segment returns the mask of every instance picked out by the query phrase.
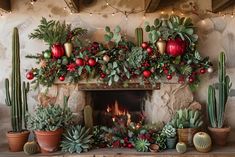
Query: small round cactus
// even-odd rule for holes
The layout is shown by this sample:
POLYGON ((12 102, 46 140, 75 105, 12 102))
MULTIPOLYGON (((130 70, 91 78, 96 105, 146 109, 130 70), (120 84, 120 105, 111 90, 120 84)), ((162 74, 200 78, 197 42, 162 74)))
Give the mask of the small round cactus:
POLYGON ((39 152, 39 148, 38 144, 34 141, 29 142, 25 143, 24 148, 23 146, 24 153, 28 155, 35 154, 39 152))
POLYGON ((212 143, 211 138, 207 133, 203 132, 199 132, 195 134, 193 138, 193 143, 197 151, 207 153, 205 152, 209 152, 211 149, 212 143))
POLYGON ((183 142, 178 142, 176 146, 176 149, 178 153, 182 154, 186 152, 187 151, 187 147, 185 143, 183 142))

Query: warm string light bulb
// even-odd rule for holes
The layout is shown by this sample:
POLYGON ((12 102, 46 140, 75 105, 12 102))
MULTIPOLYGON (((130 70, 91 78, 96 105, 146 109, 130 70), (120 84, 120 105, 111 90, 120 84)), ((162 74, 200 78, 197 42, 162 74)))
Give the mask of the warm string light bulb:
POLYGON ((106 2, 106 5, 109 6, 109 4, 110 3, 106 2))
POLYGON ((171 14, 174 14, 174 11, 172 9, 171 14))
POLYGON ((161 11, 161 14, 164 14, 164 11, 161 11))
POLYGON ((206 23, 204 19, 201 21, 203 25, 206 23))
POLYGON ((146 18, 145 14, 143 17, 144 21, 146 18))
POLYGON ((112 16, 115 16, 115 13, 112 13, 112 16))
POLYGON ((92 13, 88 14, 91 16, 92 16, 92 13))
POLYGON ((231 18, 234 18, 234 15, 232 13, 231 18))

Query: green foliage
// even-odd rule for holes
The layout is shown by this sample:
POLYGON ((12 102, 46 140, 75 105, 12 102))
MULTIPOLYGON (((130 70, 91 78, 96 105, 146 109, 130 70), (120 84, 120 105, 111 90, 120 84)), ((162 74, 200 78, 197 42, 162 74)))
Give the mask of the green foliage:
POLYGON ((23 149, 25 154, 30 155, 35 154, 39 152, 39 146, 36 141, 31 141, 33 142, 29 142, 25 143, 23 149))
POLYGON ((40 22, 41 23, 38 27, 38 28, 34 30, 34 33, 29 34, 29 38, 42 40, 50 45, 54 44, 55 43, 60 43, 62 44, 69 40, 74 36, 86 34, 87 30, 80 28, 71 29, 71 25, 66 24, 65 21, 62 23, 59 21, 50 20, 48 21, 43 17, 40 22), (71 33, 71 37, 68 37, 68 34, 71 33))
POLYGON ((213 85, 210 85, 208 88, 208 114, 211 126, 214 128, 222 128, 224 125, 224 116, 226 105, 228 98, 229 94, 232 84, 230 81, 230 77, 226 74, 225 63, 225 53, 223 52, 221 52, 219 56, 218 71, 219 82, 213 85), (218 93, 215 92, 218 91, 218 93), (216 96, 217 94, 217 98, 216 96))
POLYGON ((176 135, 176 130, 171 124, 167 124, 163 127, 162 132, 162 134, 166 136, 168 138, 174 138, 176 135))
POLYGON ((155 136, 153 137, 155 141, 155 142, 159 147, 160 150, 165 150, 167 148, 166 143, 166 136, 162 134, 155 134, 155 136))
POLYGON ((13 31, 12 40, 12 69, 11 84, 11 88, 10 90, 9 79, 7 78, 5 79, 5 83, 6 97, 5 101, 7 106, 11 107, 11 119, 12 131, 15 132, 21 132, 23 129, 23 122, 26 130, 25 113, 26 113, 28 109, 27 98, 27 94, 29 91, 29 83, 27 83, 23 82, 22 90, 21 88, 21 84, 20 65, 20 49, 19 36, 18 29, 15 27, 13 31))
POLYGON ((130 67, 133 68, 137 68, 141 67, 141 65, 143 62, 147 57, 147 53, 144 51, 143 51, 141 47, 133 47, 131 50, 131 54, 130 52, 127 60, 127 61, 130 67))
POLYGON ((72 127, 67 129, 63 135, 63 139, 61 142, 61 147, 63 152, 76 153, 87 152, 90 148, 91 150, 92 139, 92 135, 90 135, 89 130, 84 127, 80 126, 82 125, 78 125, 76 126, 72 126, 72 127))
POLYGON ((171 122, 172 125, 176 128, 198 128, 202 126, 203 124, 203 117, 202 113, 198 110, 185 109, 181 109, 177 111, 171 122))
POLYGON ((69 124, 71 123, 72 117, 72 113, 68 107, 63 107, 63 108, 58 105, 49 105, 45 107, 40 105, 36 108, 35 113, 36 114, 28 114, 27 119, 27 125, 29 129, 33 130, 50 131, 54 131, 60 128, 65 127, 69 124))
POLYGON ((150 144, 146 139, 142 139, 138 138, 135 142, 135 149, 140 152, 147 152, 149 149, 150 144))
POLYGON ((105 29, 105 30, 107 34, 104 35, 104 40, 107 42, 109 42, 113 40, 117 45, 122 41, 121 30, 120 26, 116 26, 113 31, 113 33, 110 28, 111 27, 106 26, 105 29))

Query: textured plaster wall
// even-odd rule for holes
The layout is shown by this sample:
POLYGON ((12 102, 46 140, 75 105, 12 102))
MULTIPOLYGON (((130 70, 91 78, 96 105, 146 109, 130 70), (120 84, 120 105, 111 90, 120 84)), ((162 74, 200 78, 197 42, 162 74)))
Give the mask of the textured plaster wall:
MULTIPOLYGON (((37 27, 42 16, 49 19, 64 20, 68 23, 72 23, 73 25, 87 28, 89 32, 88 37, 95 40, 101 41, 104 33, 104 26, 109 25, 112 27, 119 24, 123 29, 123 33, 127 33, 133 41, 134 29, 138 26, 144 26, 143 14, 129 15, 128 22, 122 14, 118 14, 113 17, 111 14, 107 15, 95 15, 91 16, 87 13, 82 12, 77 15, 71 15, 66 11, 64 11, 65 3, 63 0, 39 0, 34 6, 30 5, 29 0, 12 0, 13 7, 13 12, 10 14, 0 18, 0 84, 0 144, 6 141, 4 133, 10 128, 9 108, 5 106, 5 98, 4 79, 11 76, 11 37, 12 27, 19 27, 21 47, 21 67, 22 79, 25 80, 25 70, 35 65, 34 61, 25 58, 25 55, 38 53, 45 49, 48 46, 40 41, 28 39, 28 35, 33 29, 37 27)), ((212 61, 216 63, 218 55, 220 51, 226 51, 228 62, 228 71, 234 83, 235 81, 235 62, 233 61, 235 58, 235 28, 234 30, 235 23, 235 19, 231 19, 228 17, 224 18, 220 17, 208 19, 204 22, 200 21, 198 17, 192 16, 199 29, 200 40, 199 44, 199 48, 203 56, 211 56, 212 61)), ((217 80, 216 71, 213 74, 205 75, 199 88, 196 94, 196 99, 206 106, 207 88, 208 84, 217 80)), ((235 129, 235 98, 230 98, 228 102, 228 111, 226 115, 229 124, 235 129)), ((94 11, 95 12, 108 12, 112 14, 113 10, 108 8, 102 0, 98 0, 94 6, 84 9, 88 12, 94 11)), ((113 1, 117 5, 122 8, 129 9, 130 3, 136 8, 143 9, 143 1, 135 0, 128 0, 127 3, 113 1)), ((37 103, 36 99, 38 91, 31 91, 28 98, 31 111, 37 103)), ((159 16, 159 13, 154 13, 147 16, 145 20, 152 22, 155 18, 159 16)), ((235 137, 233 134, 233 138, 235 141, 235 137)))

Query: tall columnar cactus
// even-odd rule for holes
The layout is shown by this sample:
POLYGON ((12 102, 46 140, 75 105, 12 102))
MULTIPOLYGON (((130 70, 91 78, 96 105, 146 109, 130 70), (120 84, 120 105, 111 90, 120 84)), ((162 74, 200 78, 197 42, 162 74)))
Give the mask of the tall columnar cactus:
POLYGON ((219 78, 219 82, 213 85, 210 85, 208 89, 208 114, 211 125, 214 128, 222 128, 224 123, 224 114, 227 101, 228 97, 232 84, 228 75, 226 75, 225 62, 225 53, 223 52, 221 52, 219 56, 218 73, 219 78), (216 94, 216 90, 218 90, 218 94, 216 94), (215 97, 218 95, 218 98, 215 97))
POLYGON ((28 109, 27 102, 27 94, 29 90, 29 83, 27 83, 23 82, 23 85, 21 90, 21 85, 20 66, 20 49, 19 38, 18 29, 14 28, 13 32, 12 47, 12 69, 11 84, 11 88, 9 91, 9 79, 5 78, 6 98, 6 104, 11 107, 11 119, 12 131, 15 132, 19 132, 23 130, 23 121, 26 126, 25 119, 25 114, 28 109))
POLYGON ((138 45, 140 47, 143 42, 143 29, 140 27, 139 27, 135 29, 136 39, 137 43, 137 47, 138 45))

